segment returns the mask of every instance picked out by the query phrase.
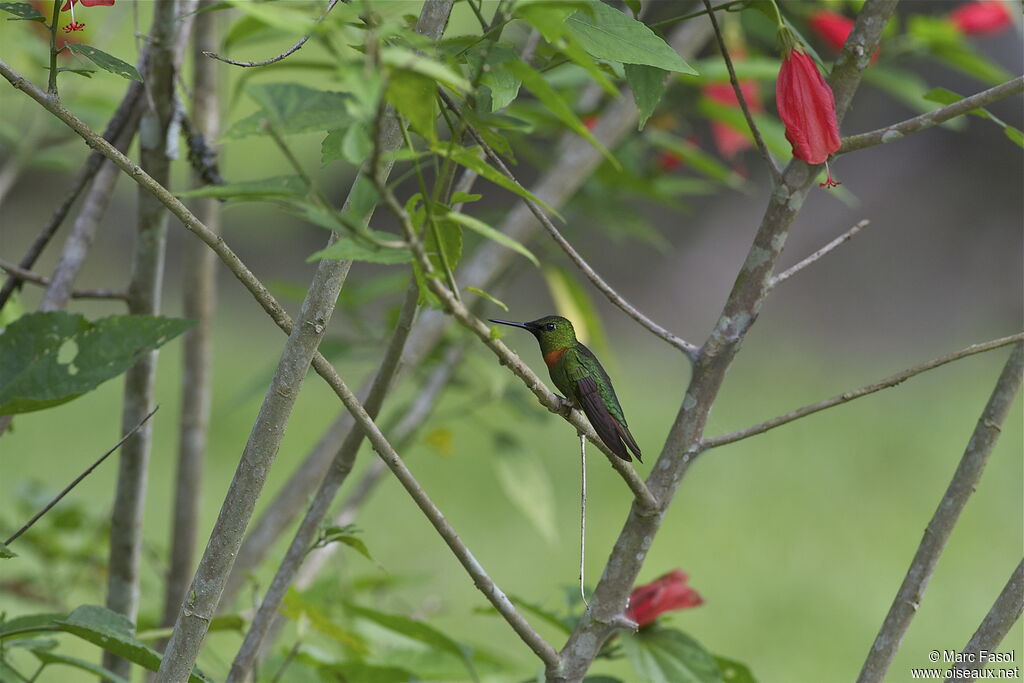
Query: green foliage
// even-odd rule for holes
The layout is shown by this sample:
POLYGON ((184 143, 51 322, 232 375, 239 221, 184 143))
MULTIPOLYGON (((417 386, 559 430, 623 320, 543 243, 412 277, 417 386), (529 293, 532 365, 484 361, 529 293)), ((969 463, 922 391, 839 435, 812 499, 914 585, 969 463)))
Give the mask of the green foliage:
MULTIPOLYGON (((500 431, 494 434, 494 466, 498 481, 507 498, 550 546, 557 545, 559 537, 555 509, 555 497, 554 486, 540 459, 534 452, 523 449, 519 438, 510 432, 500 431)), ((573 443, 567 439, 567 446, 573 443)))
POLYGON ((540 263, 535 255, 520 243, 476 218, 462 213, 451 211, 444 216, 447 220, 469 229, 522 255, 539 267, 540 263))
POLYGON ((177 193, 177 196, 184 198, 202 198, 237 199, 251 201, 261 200, 304 197, 309 191, 309 187, 301 177, 289 175, 218 185, 209 185, 198 188, 177 193))
POLYGON ((18 556, 4 543, 0 542, 0 559, 11 559, 18 556))
POLYGON ((247 86, 246 93, 261 107, 259 111, 233 124, 224 134, 225 139, 240 139, 248 136, 265 134, 265 125, 273 125, 278 132, 285 135, 312 131, 340 129, 351 123, 352 119, 348 112, 347 106, 353 95, 341 92, 319 90, 295 83, 271 83, 247 86))
MULTIPOLYGON (((1024 134, 1018 129, 1006 123, 984 108, 971 110, 967 113, 983 118, 988 119, 1000 127, 1009 139, 1019 146, 1024 146, 1024 134)), ((963 96, 944 88, 936 88, 925 94, 924 99, 944 105, 949 105, 964 99, 963 96)))
POLYGON ((668 72, 657 67, 640 64, 632 64, 626 63, 624 67, 625 76, 632 92, 638 111, 638 129, 642 130, 663 96, 667 86, 666 80, 668 72))
MULTIPOLYGON (((342 237, 327 247, 311 255, 307 260, 311 262, 322 259, 343 260, 351 260, 390 265, 409 263, 412 259, 412 253, 406 248, 393 248, 380 246, 369 242, 363 237, 342 237)), ((392 237, 384 233, 369 231, 371 238, 384 239, 392 237)))
POLYGON ((85 57, 104 70, 129 80, 142 81, 143 79, 134 66, 122 60, 92 46, 76 43, 68 43, 67 48, 74 53, 85 57))
POLYGON ((45 17, 29 3, 5 2, 0 2, 0 10, 13 14, 15 18, 10 18, 7 20, 27 20, 32 21, 45 22, 45 17))
POLYGON ((141 355, 160 347, 192 326, 193 321, 150 316, 111 316, 92 323, 80 315, 63 312, 39 312, 25 315, 7 327, 0 337, 0 415, 28 412, 52 407, 74 399, 124 371, 136 362, 141 355))
POLYGON ((722 683, 723 679, 718 665, 713 657, 693 638, 678 630, 661 627, 650 627, 635 634, 627 634, 622 637, 623 647, 626 656, 638 676, 653 683, 722 683))
POLYGON ((103 667, 81 659, 37 648, 31 648, 32 652, 42 665, 61 664, 92 674, 101 680, 108 680, 114 683, 129 683, 129 681, 103 667))
POLYGON ((370 561, 374 561, 365 543, 356 535, 358 530, 354 525, 348 525, 342 526, 330 525, 323 529, 318 538, 314 544, 313 548, 322 548, 333 543, 340 543, 353 549, 370 561))

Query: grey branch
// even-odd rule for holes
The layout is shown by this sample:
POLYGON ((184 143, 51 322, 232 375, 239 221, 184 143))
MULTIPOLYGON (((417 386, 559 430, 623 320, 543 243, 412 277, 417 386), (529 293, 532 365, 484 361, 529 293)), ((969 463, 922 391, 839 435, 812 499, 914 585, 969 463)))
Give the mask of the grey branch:
MULTIPOLYGON (((963 651, 964 657, 952 667, 954 670, 979 669, 983 667, 985 662, 980 652, 994 652, 1024 611, 1024 559, 1016 567, 1002 591, 963 651)), ((946 682, 975 680, 976 676, 950 676, 946 682)))
MULTIPOLYGON (((698 347, 684 340, 656 323, 627 301, 596 272, 564 237, 549 218, 542 207, 531 199, 522 196, 522 201, 539 222, 581 271, 608 300, 633 319, 657 336, 682 351, 692 360, 698 351, 698 347)), ((492 163, 501 173, 519 187, 525 189, 508 168, 501 157, 493 151, 473 125, 466 121, 467 129, 492 163)), ((442 92, 441 96, 445 103, 455 114, 459 116, 459 108, 448 95, 442 92)))
MULTIPOLYGON (((11 263, 0 259, 0 269, 22 281, 45 287, 50 284, 50 279, 11 263)), ((70 294, 71 298, 124 300, 127 295, 123 292, 107 289, 81 289, 72 290, 70 294)))
POLYGON ((4 545, 10 545, 33 525, 101 464, 113 453, 119 448, 156 413, 160 406, 155 406, 151 412, 145 416, 142 420, 123 436, 120 440, 70 483, 17 531, 4 541, 4 545))
MULTIPOLYGON (((209 50, 202 51, 203 55, 229 64, 241 67, 255 67, 268 65, 282 60, 301 49, 311 36, 311 34, 306 34, 284 52, 273 57, 262 60, 245 62, 229 59, 209 50)), ((320 24, 329 12, 337 5, 340 0, 330 0, 327 6, 321 14, 315 21, 315 25, 320 24)))
MULTIPOLYGON (((177 470, 170 536, 170 558, 164 599, 163 626, 173 626, 195 568, 195 554, 202 500, 202 484, 212 392, 212 331, 216 301, 216 256, 207 246, 198 240, 189 240, 183 247, 186 252, 183 277, 183 312, 185 317, 197 321, 197 325, 186 333, 183 340, 183 362, 177 470)), ((202 0, 194 20, 193 63, 193 111, 195 134, 216 140, 219 128, 219 103, 217 69, 215 62, 196 58, 201 51, 216 44, 219 12, 206 11, 214 5, 214 0, 202 0)), ((220 225, 220 204, 216 199, 196 199, 196 215, 212 231, 218 234, 220 225)), ((199 186, 207 180, 197 168, 193 173, 193 184, 199 186)))
POLYGON ((900 384, 911 377, 963 358, 985 352, 1024 340, 1024 333, 1016 334, 982 343, 975 344, 960 350, 920 364, 878 381, 834 396, 825 400, 810 404, 758 424, 733 432, 703 439, 700 443, 699 451, 704 451, 751 437, 812 414, 900 384))
MULTIPOLYGON (((111 515, 106 607, 136 623, 141 595, 140 565, 142 554, 142 532, 149 462, 153 439, 152 425, 146 425, 125 442, 118 460, 118 474, 111 515)), ((195 0, 158 0, 154 3, 149 55, 145 77, 146 95, 139 122, 139 165, 160 185, 167 188, 171 177, 167 139, 172 133, 175 76, 180 57, 175 45, 184 45, 177 32, 189 29, 175 19, 178 11, 194 4, 195 0)), ((128 313, 135 315, 160 315, 168 215, 160 201, 140 187, 138 191, 137 220, 127 301, 128 313)), ((121 427, 126 431, 152 409, 155 399, 158 350, 140 356, 135 364, 125 372, 121 427)), ((97 224, 109 201, 115 181, 120 175, 112 164, 107 163, 100 169, 89 195, 100 193, 94 215, 83 210, 75 224, 76 233, 83 218, 97 224)), ((63 282, 70 291, 70 279, 57 280, 65 261, 63 256, 43 303, 47 306, 64 305, 57 297, 66 296, 59 285, 63 282)), ((131 678, 131 662, 106 650, 103 656, 104 667, 125 678, 131 678)))
MULTIPOLYGON (((361 429, 351 429, 335 457, 311 503, 283 559, 239 649, 232 664, 227 683, 244 683, 251 675, 266 636, 275 620, 286 593, 313 543, 321 525, 338 491, 352 470, 356 456, 365 437, 361 429)), ((412 278, 393 334, 383 357, 364 407, 371 419, 376 417, 399 369, 402 353, 418 308, 419 290, 416 281, 412 278)))
POLYGON ((958 466, 935 512, 925 528, 924 535, 903 581, 868 654, 864 665, 857 679, 858 683, 876 683, 882 681, 917 610, 941 554, 966 504, 977 485, 1012 404, 1020 389, 1024 372, 1024 340, 1016 344, 1004 366, 993 391, 975 428, 958 466))
POLYGON ((833 250, 851 239, 871 223, 866 219, 857 223, 851 228, 806 258, 770 280, 768 287, 772 289, 808 266, 812 264, 833 250))
POLYGON ((1019 76, 1011 80, 951 104, 897 123, 869 132, 843 138, 841 146, 836 155, 847 153, 894 141, 942 123, 956 117, 1014 95, 1024 92, 1024 76, 1019 76))

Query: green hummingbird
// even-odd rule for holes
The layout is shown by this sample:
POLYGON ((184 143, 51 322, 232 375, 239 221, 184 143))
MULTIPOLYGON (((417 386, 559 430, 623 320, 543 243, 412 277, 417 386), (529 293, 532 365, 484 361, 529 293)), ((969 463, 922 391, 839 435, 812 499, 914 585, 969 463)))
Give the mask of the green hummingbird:
POLYGON ((627 461, 631 460, 628 449, 642 462, 640 449, 630 432, 610 379, 595 355, 583 344, 577 340, 574 329, 570 321, 564 317, 549 315, 533 321, 522 323, 490 318, 490 322, 522 328, 531 332, 537 339, 551 378, 555 385, 577 408, 581 408, 603 442, 620 458, 627 461))

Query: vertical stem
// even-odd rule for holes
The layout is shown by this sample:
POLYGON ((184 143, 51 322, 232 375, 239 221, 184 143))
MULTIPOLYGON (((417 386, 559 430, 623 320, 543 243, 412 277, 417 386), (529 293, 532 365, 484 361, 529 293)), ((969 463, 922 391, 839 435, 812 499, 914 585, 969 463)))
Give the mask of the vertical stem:
POLYGON ((931 576, 948 539, 971 495, 975 489, 1013 401, 1020 389, 1024 372, 1024 342, 1014 346, 956 470, 936 510, 926 528, 922 540, 857 679, 858 683, 873 683, 882 681, 917 610, 931 576))
POLYGON ((54 0, 52 14, 52 19, 50 27, 50 54, 48 84, 47 91, 52 96, 57 96, 57 77, 58 73, 57 60, 58 52, 56 46, 60 10, 63 0, 54 0))
MULTIPOLYGON (((203 461, 205 456, 212 389, 212 329, 216 298, 216 256, 202 241, 190 240, 184 245, 184 316, 198 322, 183 338, 184 351, 178 464, 171 534, 171 551, 162 622, 165 626, 173 625, 195 567, 195 551, 200 510, 203 461)), ((193 103, 192 120, 196 130, 208 140, 217 139, 220 121, 218 83, 216 62, 201 54, 216 49, 218 12, 205 11, 213 6, 214 0, 201 0, 194 24, 193 61, 193 103)), ((198 218, 213 231, 219 231, 220 203, 215 199, 198 199, 195 210, 198 218)), ((199 173, 195 171, 192 182, 198 187, 205 183, 199 173)))
MULTIPOLYGON (((152 440, 152 427, 150 422, 127 440, 120 454, 117 485, 112 513, 108 584, 106 606, 135 622, 137 615, 140 595, 139 570, 142 546, 142 523, 148 466, 152 440)), ((167 139, 174 108, 174 37, 178 0, 157 0, 154 7, 153 29, 150 35, 150 56, 146 82, 150 105, 140 121, 140 166, 158 182, 167 188, 170 178, 170 160, 167 154, 167 139)), ((167 213, 162 203, 149 193, 140 189, 138 200, 138 223, 131 278, 128 289, 128 309, 131 314, 155 315, 159 313, 166 237, 167 213)), ((157 351, 145 355, 126 373, 122 422, 124 431, 136 424, 153 408, 157 351)), ((103 659, 104 666, 122 677, 130 678, 130 662, 105 651, 103 659)))

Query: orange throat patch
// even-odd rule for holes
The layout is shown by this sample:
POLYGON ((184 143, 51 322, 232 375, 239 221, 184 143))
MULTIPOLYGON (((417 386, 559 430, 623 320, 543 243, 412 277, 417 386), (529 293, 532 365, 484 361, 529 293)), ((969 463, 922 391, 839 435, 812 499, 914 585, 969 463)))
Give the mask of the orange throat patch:
POLYGON ((553 350, 543 355, 544 360, 549 369, 553 368, 560 360, 569 347, 565 347, 553 350))

